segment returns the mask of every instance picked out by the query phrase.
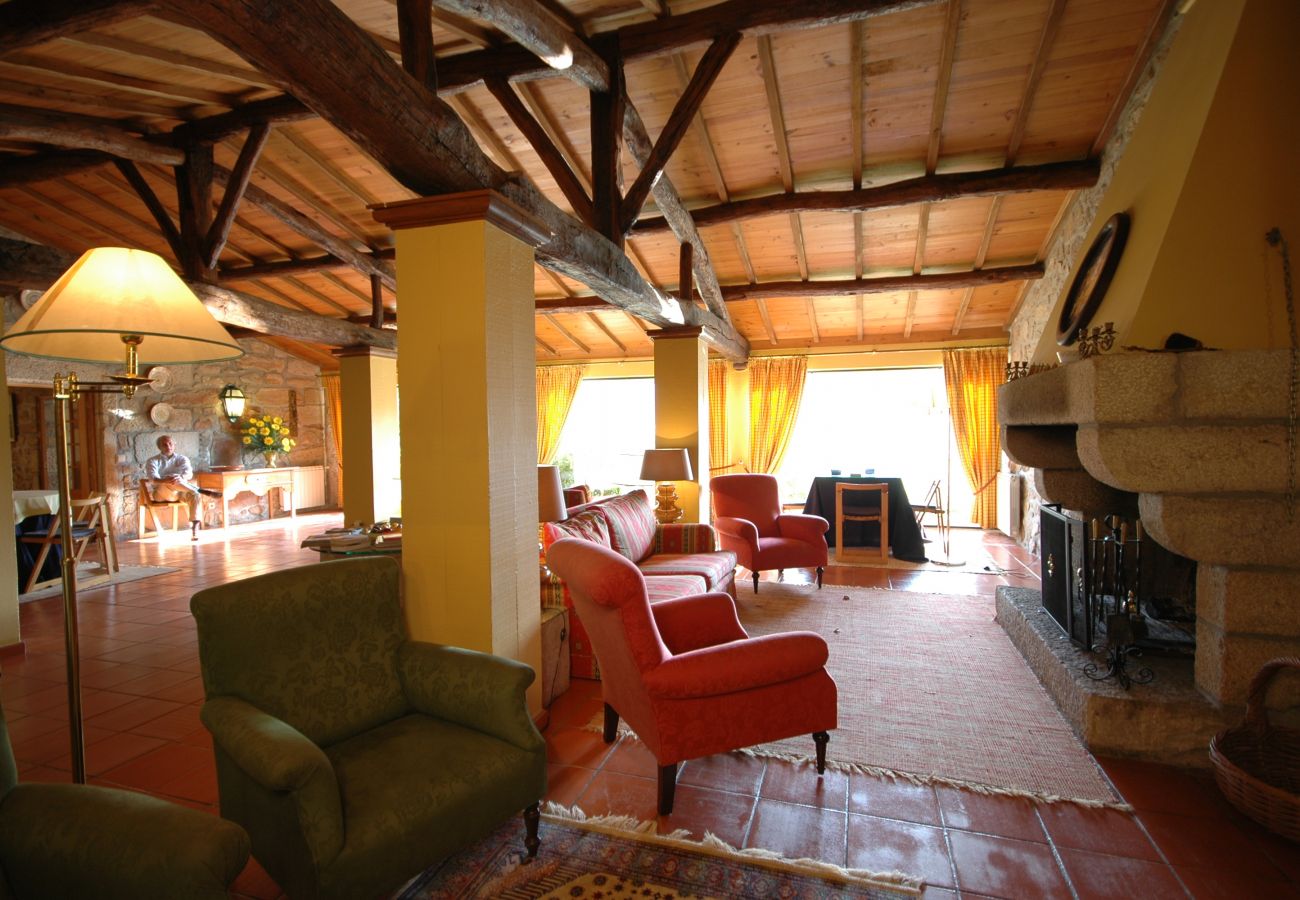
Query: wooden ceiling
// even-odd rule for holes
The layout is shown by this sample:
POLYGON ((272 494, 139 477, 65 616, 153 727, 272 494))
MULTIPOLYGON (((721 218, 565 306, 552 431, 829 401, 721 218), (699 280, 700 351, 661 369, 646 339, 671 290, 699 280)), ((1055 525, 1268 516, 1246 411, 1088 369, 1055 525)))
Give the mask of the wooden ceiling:
MULTIPOLYGON (((522 175, 549 204, 621 245, 651 297, 681 294, 683 266, 695 274, 686 317, 735 340, 721 344, 733 359, 750 351, 985 339, 1003 335, 1074 191, 1095 182, 1098 158, 1169 14, 1169 0, 817 0, 809 2, 670 0, 437 0, 434 5, 406 0, 338 0, 333 6, 392 63, 401 63, 451 108, 491 164, 522 175), (593 122, 590 81, 614 45, 620 48, 629 115, 616 165, 593 122), (619 197, 635 190, 645 156, 668 158, 639 216, 619 197), (549 69, 531 52, 557 34, 576 53, 569 70, 549 69), (699 229, 692 258, 682 259, 681 228, 699 229), (711 9, 724 24, 694 30, 711 9), (610 197, 615 168, 623 186, 610 197)), ((285 41, 285 71, 260 71, 238 42, 202 20, 197 0, 9 0, 0 3, 0 228, 72 254, 105 243, 142 247, 164 255, 190 276, 290 310, 373 324, 376 295, 390 312, 401 307, 393 292, 392 236, 367 207, 416 197, 422 179, 395 165, 388 146, 358 136, 343 102, 322 104, 320 83, 337 70, 342 93, 359 84, 350 54, 323 43, 308 77, 285 41), (204 144, 211 144, 215 188, 182 203, 176 186, 202 180, 204 144), (219 255, 214 266, 181 258, 196 226, 219 255), (227 239, 194 223, 190 202, 209 208, 199 220, 229 223, 227 239)), ((536 268, 538 360, 648 357, 647 327, 670 324, 595 279, 605 303, 578 276, 601 261, 577 262, 559 252, 536 268)), ((288 325, 277 330, 280 346, 333 340, 288 325)), ((294 5, 251 0, 237 5, 253 10, 294 5)), ((422 184, 444 184, 432 170, 422 184)))

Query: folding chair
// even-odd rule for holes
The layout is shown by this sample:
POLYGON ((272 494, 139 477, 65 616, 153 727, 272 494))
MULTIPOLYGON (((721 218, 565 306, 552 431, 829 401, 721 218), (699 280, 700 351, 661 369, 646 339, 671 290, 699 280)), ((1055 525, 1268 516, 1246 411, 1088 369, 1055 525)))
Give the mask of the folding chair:
POLYGON ((871 556, 858 548, 850 549, 845 546, 843 538, 843 526, 845 522, 860 523, 876 523, 879 527, 879 556, 882 561, 887 560, 889 553, 888 524, 889 502, 888 483, 860 484, 840 482, 836 484, 835 519, 837 559, 846 559, 852 556, 871 556), (876 494, 877 502, 869 507, 856 503, 853 494, 876 494))
MULTIPOLYGON (((109 538, 104 511, 107 507, 105 494, 94 494, 89 497, 73 499, 70 504, 74 560, 79 563, 90 542, 98 542, 103 569, 106 574, 118 570, 115 543, 110 553, 109 538)), ((22 542, 40 545, 40 550, 22 592, 29 593, 46 583, 37 584, 40 570, 52 548, 62 543, 58 515, 51 517, 51 523, 45 534, 30 534, 20 537, 22 542)))

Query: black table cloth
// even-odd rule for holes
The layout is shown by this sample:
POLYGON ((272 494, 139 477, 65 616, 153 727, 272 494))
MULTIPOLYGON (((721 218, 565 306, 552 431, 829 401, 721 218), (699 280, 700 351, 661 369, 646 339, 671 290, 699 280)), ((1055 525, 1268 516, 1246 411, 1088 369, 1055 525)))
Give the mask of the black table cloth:
MULTIPOLYGON (((924 542, 914 516, 902 480, 898 478, 830 476, 814 477, 804 508, 804 513, 819 515, 832 524, 827 535, 828 544, 833 547, 835 540, 835 485, 840 482, 855 484, 887 484, 889 499, 889 543, 895 558, 915 562, 926 562, 924 542)), ((876 527, 868 523, 855 523, 845 522, 846 544, 868 543, 861 537, 869 527, 874 534, 876 527)))
MULTIPOLYGON (((40 549, 40 545, 22 541, 22 536, 46 535, 55 515, 37 515, 28 517, 15 525, 16 552, 18 576, 18 591, 22 592, 28 580, 40 549)), ((61 578, 61 545, 55 544, 51 549, 44 562, 37 582, 61 578)))

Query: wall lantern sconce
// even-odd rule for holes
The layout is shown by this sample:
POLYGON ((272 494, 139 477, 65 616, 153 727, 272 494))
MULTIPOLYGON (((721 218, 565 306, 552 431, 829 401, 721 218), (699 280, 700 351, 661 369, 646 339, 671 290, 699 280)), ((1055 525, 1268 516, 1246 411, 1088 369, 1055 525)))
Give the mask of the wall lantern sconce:
POLYGON ((242 390, 234 384, 228 384, 220 391, 219 396, 224 415, 233 423, 245 413, 246 397, 242 390))

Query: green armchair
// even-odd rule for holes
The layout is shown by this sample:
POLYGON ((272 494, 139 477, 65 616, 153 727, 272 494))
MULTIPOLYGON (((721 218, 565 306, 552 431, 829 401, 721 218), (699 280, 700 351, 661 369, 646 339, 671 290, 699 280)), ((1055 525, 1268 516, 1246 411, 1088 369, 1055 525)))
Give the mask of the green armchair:
POLYGON ((206 699, 201 718, 214 737, 221 814, 248 829, 255 856, 291 898, 366 897, 388 892, 451 853, 491 832, 500 822, 524 809, 528 857, 537 853, 538 804, 546 789, 546 746, 528 714, 524 692, 535 676, 531 667, 493 655, 409 640, 399 596, 397 563, 389 558, 363 557, 298 567, 203 590, 192 598, 206 699))
POLYGON ((202 812, 136 792, 84 785, 19 783, 3 714, 0 708, 0 899, 89 897, 128 900, 169 900, 173 898, 227 898, 227 889, 244 868, 250 852, 248 835, 238 826, 202 812))

